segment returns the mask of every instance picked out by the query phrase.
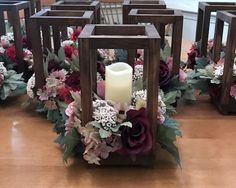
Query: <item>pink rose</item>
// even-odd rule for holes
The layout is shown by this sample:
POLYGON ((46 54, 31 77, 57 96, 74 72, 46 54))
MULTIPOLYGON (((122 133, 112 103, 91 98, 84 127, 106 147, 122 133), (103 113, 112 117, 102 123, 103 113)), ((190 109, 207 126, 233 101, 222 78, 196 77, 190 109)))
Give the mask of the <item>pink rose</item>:
POLYGON ((73 115, 74 113, 74 102, 73 102, 69 104, 65 111, 65 114, 69 117, 73 115))
POLYGON ((105 81, 99 81, 97 84, 97 95, 103 99, 105 99, 105 81))
POLYGON ((187 74, 181 69, 179 69, 179 80, 180 82, 184 82, 186 80, 187 76, 187 74))

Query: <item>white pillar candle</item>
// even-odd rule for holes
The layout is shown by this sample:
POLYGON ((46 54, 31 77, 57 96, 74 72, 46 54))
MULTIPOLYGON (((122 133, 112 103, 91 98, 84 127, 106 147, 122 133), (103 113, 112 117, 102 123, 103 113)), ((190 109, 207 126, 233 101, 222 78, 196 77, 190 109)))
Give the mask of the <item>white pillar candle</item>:
POLYGON ((126 63, 120 62, 118 62, 111 65, 107 66, 106 67, 106 72, 105 91, 105 99, 113 101, 122 105, 126 104, 124 103, 130 104, 131 102, 132 88, 132 76, 133 70, 131 66, 126 63))

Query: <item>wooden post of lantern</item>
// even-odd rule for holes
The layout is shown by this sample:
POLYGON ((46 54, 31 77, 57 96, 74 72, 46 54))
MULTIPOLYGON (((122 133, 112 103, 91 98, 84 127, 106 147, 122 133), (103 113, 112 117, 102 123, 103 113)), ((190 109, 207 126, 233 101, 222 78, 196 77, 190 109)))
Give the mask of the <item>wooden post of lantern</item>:
POLYGON ((178 75, 179 73, 181 50, 182 39, 183 17, 182 12, 178 10, 168 9, 132 9, 129 14, 128 17, 129 22, 133 24, 144 23, 153 23, 160 34, 161 38, 161 45, 164 45, 165 39, 165 26, 168 24, 173 24, 172 42, 171 45, 172 49, 173 63, 172 74, 174 75, 178 75))
POLYGON ((212 96, 212 98, 215 103, 220 111, 224 114, 235 113, 236 111, 236 100, 231 97, 230 94, 230 89, 232 85, 233 81, 233 70, 235 54, 236 44, 236 11, 221 11, 217 12, 216 20, 215 35, 214 41, 213 58, 214 62, 215 62, 219 61, 222 45, 222 41, 224 22, 228 23, 229 24, 228 31, 226 47, 225 58, 223 74, 221 86, 220 100, 217 98, 212 96))
POLYGON ((43 67, 43 54, 42 45, 45 52, 46 52, 46 49, 52 50, 53 48, 56 53, 58 51, 61 45, 60 28, 62 26, 79 26, 83 27, 87 24, 92 23, 93 19, 93 11, 78 11, 58 10, 43 10, 30 17, 31 32, 32 30, 31 35, 34 40, 32 40, 32 46, 34 62, 34 67, 36 82, 36 88, 42 88, 45 82, 43 67), (50 27, 52 27, 53 35, 53 42, 51 41, 50 27), (41 36, 40 31, 42 31, 42 39, 41 36), (54 45, 52 48, 52 42, 54 45), (42 43, 43 40, 43 45, 42 43))
POLYGON ((157 120, 156 115, 157 111, 159 71, 160 53, 160 38, 157 31, 153 25, 144 26, 140 25, 86 25, 81 33, 79 37, 79 48, 80 54, 79 58, 81 77, 81 91, 82 113, 82 126, 92 120, 93 109, 92 105, 93 97, 93 91, 96 91, 96 71, 96 49, 138 49, 143 48, 149 61, 148 66, 145 64, 148 73, 147 76, 147 108, 149 120, 152 126, 153 140, 153 151, 150 155, 142 156, 137 156, 137 161, 132 161, 129 157, 125 156, 113 155, 112 157, 105 161, 105 164, 120 165, 151 165, 154 159, 155 147, 156 142, 155 137, 157 129, 157 120))
POLYGON ((222 10, 236 10, 236 3, 232 2, 199 2, 198 15, 197 24, 195 41, 198 42, 199 40, 201 44, 200 47, 200 55, 203 56, 207 56, 207 48, 208 42, 209 30, 211 14, 212 12, 216 12, 222 10))
POLYGON ((20 19, 19 12, 24 9, 25 19, 26 32, 28 35, 29 31, 29 25, 28 23, 30 15, 30 3, 26 1, 22 2, 16 1, 0 1, 0 35, 5 35, 6 33, 5 21, 4 17, 4 13, 5 11, 10 12, 12 16, 15 19, 12 19, 12 24, 14 36, 15 45, 16 49, 16 55, 18 62, 19 60, 18 72, 24 72, 25 68, 24 66, 23 55, 23 50, 22 37, 20 19))

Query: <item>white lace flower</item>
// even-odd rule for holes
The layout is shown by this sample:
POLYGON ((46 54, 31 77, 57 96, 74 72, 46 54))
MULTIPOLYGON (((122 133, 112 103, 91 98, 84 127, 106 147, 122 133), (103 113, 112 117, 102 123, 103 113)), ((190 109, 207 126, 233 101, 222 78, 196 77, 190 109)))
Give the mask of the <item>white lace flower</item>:
POLYGON ((97 81, 103 81, 103 79, 100 73, 98 71, 97 73, 97 81))
POLYGON ((35 86, 35 74, 33 74, 31 78, 28 80, 27 85, 27 89, 26 87, 27 91, 27 95, 31 98, 34 98, 34 94, 33 90, 35 86))
POLYGON ((137 79, 143 78, 143 65, 136 65, 134 71, 133 80, 139 80, 137 79))
POLYGON ((110 128, 114 128, 116 126, 117 116, 117 111, 104 100, 97 100, 93 102, 94 111, 93 114, 93 118, 99 123, 100 123, 103 129, 108 131, 110 128))
POLYGON ((147 97, 147 90, 145 89, 146 90, 141 90, 133 92, 132 97, 132 105, 134 105, 135 106, 137 101, 139 100, 143 100, 146 101, 147 97))

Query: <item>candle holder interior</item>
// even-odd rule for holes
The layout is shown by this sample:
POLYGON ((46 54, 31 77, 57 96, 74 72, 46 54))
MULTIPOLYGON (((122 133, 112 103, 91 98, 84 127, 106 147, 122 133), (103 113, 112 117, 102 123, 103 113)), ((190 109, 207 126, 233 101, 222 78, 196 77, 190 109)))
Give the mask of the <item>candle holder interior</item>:
POLYGON ((200 41, 200 55, 203 56, 207 56, 207 46, 208 42, 209 30, 211 14, 212 12, 216 12, 222 10, 236 10, 236 3, 232 2, 199 2, 198 13, 197 26, 196 31, 196 35, 195 40, 196 42, 200 41))
POLYGON ((229 25, 226 47, 225 56, 223 75, 222 79, 220 97, 220 101, 218 97, 212 96, 212 98, 213 102, 217 105, 218 109, 224 114, 236 113, 236 100, 231 97, 230 94, 230 89, 233 83, 233 70, 236 45, 235 47, 236 41, 236 35, 235 37, 236 29, 236 11, 219 11, 218 13, 217 11, 216 21, 216 25, 214 43, 214 47, 213 58, 214 62, 219 62, 222 44, 223 31, 224 23, 228 23, 229 25))
MULTIPOLYGON (((147 62, 144 66, 147 72, 147 110, 150 123, 152 125, 153 143, 155 143, 155 137, 157 126, 156 111, 157 113, 158 86, 159 72, 160 52, 160 38, 157 31, 153 25, 146 26, 136 25, 86 25, 81 33, 79 37, 79 49, 80 53, 79 60, 80 65, 81 93, 82 119, 82 125, 84 125, 92 120, 93 108, 93 92, 96 92, 97 73, 96 60, 96 53, 97 49, 143 49, 147 54, 146 58, 143 60, 147 62)), ((120 156, 117 154, 113 155, 109 160, 105 160, 103 164, 118 165, 149 165, 153 164, 155 152, 155 144, 153 144, 153 151, 148 155, 141 156, 143 155, 138 156, 136 161, 131 160, 128 156, 120 156)), ((133 66, 133 62, 129 63, 134 67, 133 66)))
POLYGON ((30 35, 32 39, 32 48, 34 56, 33 55, 34 61, 34 67, 36 82, 36 88, 42 88, 45 82, 43 67, 43 50, 46 54, 47 50, 51 50, 53 49, 56 54, 61 46, 61 43, 63 40, 61 36, 61 28, 66 26, 75 26, 75 27, 79 26, 83 27, 87 24, 92 23, 93 19, 93 11, 82 11, 84 10, 79 11, 59 10, 43 10, 31 16, 30 21, 31 31, 30 35), (52 31, 52 38, 51 35, 51 29, 52 31), (42 37, 40 36, 42 31, 42 37))
MULTIPOLYGON (((31 15, 32 15, 41 10, 41 0, 17 0, 18 2, 21 1, 19 2, 24 1, 29 1, 30 3, 31 15)), ((11 1, 15 1, 16 3, 16 0, 8 0, 11 1)))
POLYGON ((178 75, 179 73, 180 62, 181 54, 182 34, 183 26, 183 16, 181 11, 170 9, 132 9, 129 14, 129 23, 133 24, 144 23, 153 23, 160 34, 161 38, 161 46, 164 46, 165 40, 165 26, 168 24, 172 24, 173 26, 172 40, 171 47, 172 50, 171 55, 173 58, 173 67, 172 71, 173 75, 178 75))
POLYGON ((22 36, 20 18, 19 13, 22 9, 24 11, 25 19, 25 25, 27 37, 29 36, 29 23, 28 25, 30 14, 30 3, 26 1, 18 2, 20 1, 0 1, 0 36, 6 34, 6 28, 5 21, 4 12, 8 12, 8 14, 10 14, 13 19, 10 21, 12 25, 13 29, 15 46, 16 48, 16 57, 19 62, 18 70, 16 71, 20 72, 24 72, 26 68, 24 64, 23 57, 23 51, 22 36))
POLYGON ((128 15, 132 8, 133 9, 165 9, 166 7, 166 5, 164 1, 152 0, 146 0, 148 1, 141 0, 143 1, 135 0, 124 0, 124 2, 122 6, 123 14, 123 24, 130 24, 128 15))

